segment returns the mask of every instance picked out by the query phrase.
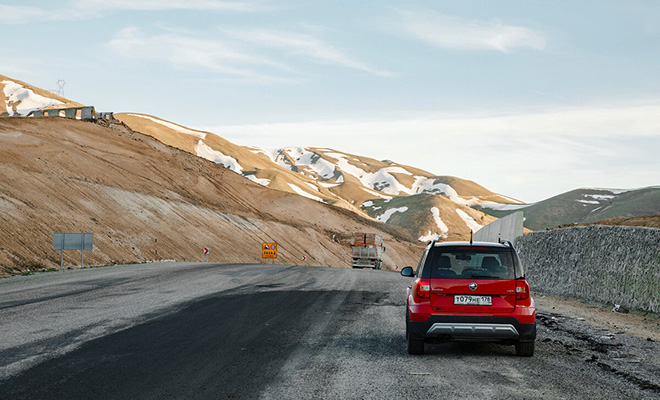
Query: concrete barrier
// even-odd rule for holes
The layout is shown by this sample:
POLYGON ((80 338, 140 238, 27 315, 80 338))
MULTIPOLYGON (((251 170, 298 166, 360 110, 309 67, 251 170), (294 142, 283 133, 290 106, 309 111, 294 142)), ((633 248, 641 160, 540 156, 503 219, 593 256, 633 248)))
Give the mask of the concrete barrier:
POLYGON ((660 229, 638 227, 606 226, 594 225, 559 229, 531 233, 517 239, 515 244, 526 272, 527 277, 532 289, 564 297, 615 304, 648 311, 660 312, 660 229))
POLYGON ((497 220, 483 227, 473 234, 473 241, 495 242, 499 242, 500 239, 514 242, 516 238, 523 235, 523 211, 518 211, 497 220))

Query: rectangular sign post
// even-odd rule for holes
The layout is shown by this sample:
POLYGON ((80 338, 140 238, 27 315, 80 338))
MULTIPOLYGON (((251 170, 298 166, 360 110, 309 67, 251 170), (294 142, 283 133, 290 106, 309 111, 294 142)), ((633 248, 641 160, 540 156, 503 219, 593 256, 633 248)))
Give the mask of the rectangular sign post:
POLYGON ((64 240, 64 234, 62 233, 55 233, 54 236, 54 249, 56 250, 59 248, 61 252, 60 263, 60 271, 62 270, 63 266, 63 260, 64 240))
POLYGON ((81 250, 81 269, 84 265, 84 250, 93 250, 93 233, 62 233, 58 232, 54 233, 53 246, 54 250, 61 250, 61 258, 60 271, 63 267, 63 250, 81 250))
POLYGON ((277 257, 277 243, 262 243, 262 258, 265 259, 276 259, 277 257))

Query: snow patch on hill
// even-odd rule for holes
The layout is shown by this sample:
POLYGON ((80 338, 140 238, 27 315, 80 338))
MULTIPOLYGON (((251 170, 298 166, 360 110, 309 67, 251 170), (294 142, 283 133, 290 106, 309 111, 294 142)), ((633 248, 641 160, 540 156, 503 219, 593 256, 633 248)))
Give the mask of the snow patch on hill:
POLYGON ((408 194, 412 194, 411 189, 401 184, 392 173, 412 175, 410 172, 401 167, 388 167, 382 168, 375 173, 368 172, 350 163, 347 156, 343 154, 334 152, 324 154, 337 160, 337 166, 340 170, 353 176, 359 180, 362 185, 377 191, 390 195, 398 195, 402 193, 408 194))
POLYGON ((443 238, 442 237, 442 236, 438 234, 427 231, 429 232, 425 235, 419 237, 418 240, 422 242, 428 242, 433 240, 437 241, 443 238))
POLYGON ((584 203, 583 205, 592 204, 596 205, 600 205, 600 203, 599 201, 591 200, 582 200, 578 199, 577 202, 584 203))
POLYGON ((233 171, 239 173, 243 170, 243 167, 239 164, 237 160, 230 156, 225 155, 219 151, 214 150, 203 142, 204 141, 200 140, 199 141, 194 148, 198 156, 202 157, 210 161, 220 164, 233 171))
POLYGON ((442 220, 440 217, 440 210, 436 207, 432 207, 430 210, 434 220, 437 226, 441 231, 443 236, 446 237, 449 230, 447 226, 442 220))
POLYGON ((584 197, 591 198, 597 200, 607 200, 612 199, 616 197, 615 195, 605 195, 589 194, 585 194, 584 197))
POLYGON ((300 195, 319 202, 324 202, 323 199, 322 199, 307 192, 302 189, 294 184, 288 183, 288 184, 291 188, 295 192, 300 195))
POLYGON ((387 210, 376 218, 377 220, 381 222, 386 223, 393 214, 397 212, 406 212, 408 209, 408 207, 402 207, 389 209, 387 210))
POLYGON ((9 116, 16 116, 14 115, 26 116, 32 111, 51 106, 64 104, 63 102, 37 94, 32 90, 27 88, 22 85, 10 80, 3 80, 1 84, 4 84, 5 105, 9 116), (16 105, 16 110, 14 113, 13 106, 16 105))
POLYGON ((473 232, 475 232, 482 228, 482 226, 478 224, 475 220, 462 210, 456 208, 456 212, 466 224, 473 232))
POLYGON ((361 187, 362 190, 374 196, 389 200, 393 199, 392 198, 392 196, 388 196, 371 190, 361 187))
POLYGON ((416 179, 411 189, 412 194, 420 194, 424 193, 440 195, 443 194, 449 197, 452 201, 461 203, 463 200, 458 194, 450 185, 443 183, 435 183, 435 179, 421 176, 415 176, 416 179))
POLYGON ((524 204, 522 201, 514 199, 510 197, 505 196, 501 194, 497 194, 498 196, 506 201, 510 201, 510 202, 523 205, 524 204))
POLYGON ((446 239, 448 236, 449 229, 445 223, 442 220, 440 216, 440 210, 436 207, 431 207, 430 211, 435 222, 437 227, 439 228, 441 232, 440 234, 432 232, 430 229, 427 234, 419 237, 418 240, 422 242, 428 242, 432 240, 439 240, 446 239))
POLYGON ((197 137, 201 139, 206 139, 206 133, 185 128, 169 122, 160 120, 149 116, 138 114, 127 114, 127 115, 141 118, 146 119, 164 126, 175 131, 197 137))
POLYGON ((475 205, 494 210, 502 211, 517 210, 525 208, 530 206, 535 203, 525 204, 502 204, 489 201, 482 201, 475 205))
POLYGON ((322 156, 315 152, 308 151, 303 148, 286 148, 284 150, 294 162, 296 166, 306 166, 322 178, 327 179, 333 178, 335 174, 335 165, 320 157, 322 156))
POLYGON ((271 181, 269 179, 263 178, 257 178, 256 175, 252 174, 241 174, 245 177, 253 181, 254 182, 263 186, 267 186, 269 185, 271 181))

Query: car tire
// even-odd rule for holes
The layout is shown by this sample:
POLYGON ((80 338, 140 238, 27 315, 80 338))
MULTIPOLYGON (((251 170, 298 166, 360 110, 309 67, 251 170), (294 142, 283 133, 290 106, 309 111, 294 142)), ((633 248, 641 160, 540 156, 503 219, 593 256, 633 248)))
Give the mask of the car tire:
POLYGON ((409 326, 409 315, 406 310, 406 338, 408 342, 408 346, 407 350, 409 354, 414 355, 419 355, 424 354, 424 339, 416 339, 411 337, 409 326))
POLYGON ((536 342, 533 341, 529 342, 519 342, 515 345, 516 353, 517 356, 525 357, 529 357, 533 356, 535 348, 535 343, 536 342))
POLYGON ((422 339, 415 339, 411 337, 408 337, 408 353, 412 355, 420 355, 424 354, 424 340, 422 339))

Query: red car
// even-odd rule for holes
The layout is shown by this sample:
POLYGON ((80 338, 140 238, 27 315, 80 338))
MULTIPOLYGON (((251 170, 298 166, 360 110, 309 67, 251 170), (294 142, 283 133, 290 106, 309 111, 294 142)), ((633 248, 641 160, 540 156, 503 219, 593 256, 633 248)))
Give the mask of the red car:
POLYGON ((425 343, 438 343, 452 340, 481 341, 491 341, 514 345, 518 356, 533 356, 536 333, 535 316, 535 305, 518 256, 512 244, 477 242, 438 242, 432 241, 425 250, 416 269, 407 266, 400 272, 403 276, 416 278, 407 289, 406 332, 409 354, 423 354, 425 343))

